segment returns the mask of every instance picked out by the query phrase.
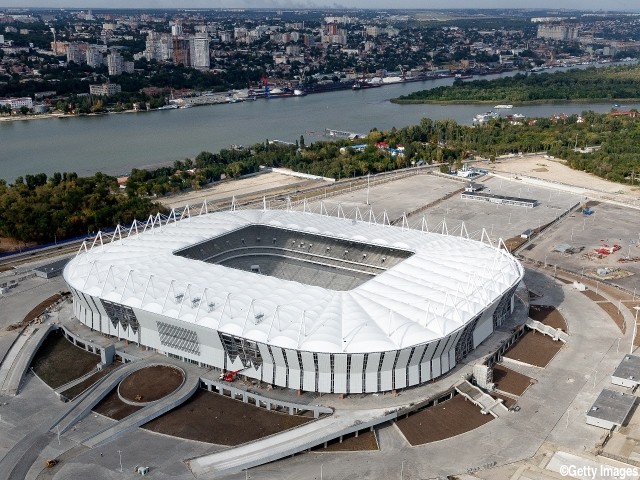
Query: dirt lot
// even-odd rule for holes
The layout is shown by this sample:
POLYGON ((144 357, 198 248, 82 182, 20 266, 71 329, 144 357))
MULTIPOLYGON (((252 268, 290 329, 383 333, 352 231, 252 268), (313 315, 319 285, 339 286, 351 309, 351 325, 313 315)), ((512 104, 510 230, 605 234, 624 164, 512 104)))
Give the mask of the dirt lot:
POLYGON ((505 357, 539 367, 545 367, 562 347, 563 343, 559 341, 555 341, 539 332, 535 332, 530 330, 510 349, 505 353, 505 357))
POLYGON ((360 433, 356 438, 354 433, 343 437, 343 441, 341 444, 338 439, 328 442, 326 449, 322 445, 314 448, 311 450, 319 453, 330 452, 341 452, 364 451, 379 450, 378 444, 375 432, 368 430, 360 433))
POLYGON ((120 393, 126 400, 141 402, 152 402, 162 398, 174 391, 183 383, 183 374, 179 369, 165 365, 156 365, 150 367, 144 368, 133 373, 126 377, 120 384, 120 393))
POLYGON ((94 407, 93 411, 100 414, 115 420, 120 420, 144 407, 140 407, 129 405, 123 402, 118 397, 116 386, 109 394, 94 407))
POLYGON ((512 370, 500 364, 496 364, 493 369, 493 381, 498 389, 514 395, 521 396, 530 385, 533 379, 512 370))
POLYGON ((75 346, 65 338, 61 330, 50 333, 36 354, 32 363, 32 367, 37 375, 52 388, 57 388, 90 372, 100 361, 100 356, 88 352, 80 348, 75 346))
POLYGON ((428 408, 400 420, 396 424, 407 440, 413 446, 420 445, 437 441, 452 437, 474 429, 490 421, 494 418, 491 414, 483 415, 479 408, 460 395, 456 395, 453 399, 428 408))
POLYGON ((557 159, 545 158, 541 155, 523 156, 510 158, 500 157, 494 165, 489 165, 489 169, 501 172, 507 172, 515 174, 526 175, 543 179, 553 182, 557 182, 580 187, 587 189, 594 189, 600 192, 615 193, 621 192, 627 195, 637 192, 637 188, 624 185, 606 180, 591 174, 582 171, 574 170, 564 164, 561 160, 557 159))
POLYGON ((237 445, 289 429, 308 422, 312 418, 289 415, 273 412, 254 406, 214 393, 199 389, 188 401, 170 412, 144 425, 143 428, 157 432, 182 438, 223 445, 237 445))
POLYGON ((226 182, 219 182, 212 186, 204 189, 189 192, 160 199, 161 203, 170 208, 180 207, 187 204, 192 205, 201 204, 204 200, 213 201, 229 198, 235 195, 236 197, 261 192, 265 190, 276 189, 280 188, 284 190, 288 190, 294 187, 301 188, 320 185, 322 183, 309 181, 302 178, 275 173, 267 173, 259 175, 226 182))
POLYGON ((553 328, 559 329, 567 333, 567 325, 565 320, 561 314, 553 306, 531 305, 529 311, 529 317, 553 328))

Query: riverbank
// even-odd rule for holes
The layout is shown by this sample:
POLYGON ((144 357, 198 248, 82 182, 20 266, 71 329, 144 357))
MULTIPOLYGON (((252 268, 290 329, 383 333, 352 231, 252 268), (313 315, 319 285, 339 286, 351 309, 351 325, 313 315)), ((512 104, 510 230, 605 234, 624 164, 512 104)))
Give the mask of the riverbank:
MULTIPOLYGON (((618 104, 622 109, 624 103, 635 103, 640 102, 640 98, 626 98, 622 99, 610 98, 602 98, 600 99, 541 99, 526 101, 509 101, 514 107, 525 106, 557 105, 562 104, 618 104)), ((402 105, 417 105, 422 104, 445 105, 495 105, 502 102, 505 102, 504 98, 493 99, 489 100, 445 100, 429 99, 421 100, 417 99, 413 100, 395 98, 390 100, 391 103, 402 105)))
POLYGON ((125 113, 136 113, 147 112, 146 110, 142 111, 130 109, 117 112, 106 112, 83 114, 53 113, 21 115, 4 116, 0 117, 0 122, 27 121, 32 120, 55 119, 67 119, 83 117, 94 117, 125 113))

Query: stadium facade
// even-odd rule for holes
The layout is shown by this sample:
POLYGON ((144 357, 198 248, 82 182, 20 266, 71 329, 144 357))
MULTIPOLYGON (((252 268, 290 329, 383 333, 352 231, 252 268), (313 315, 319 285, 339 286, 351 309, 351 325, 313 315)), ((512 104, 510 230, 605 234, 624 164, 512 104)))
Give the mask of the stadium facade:
POLYGON ((301 212, 273 210, 242 210, 207 214, 121 235, 119 231, 110 243, 98 243, 78 254, 66 267, 63 275, 72 293, 76 319, 93 329, 196 364, 232 371, 274 385, 307 391, 345 393, 382 392, 421 384, 445 374, 492 333, 513 310, 513 294, 523 275, 521 264, 506 251, 479 241, 362 221, 301 212))

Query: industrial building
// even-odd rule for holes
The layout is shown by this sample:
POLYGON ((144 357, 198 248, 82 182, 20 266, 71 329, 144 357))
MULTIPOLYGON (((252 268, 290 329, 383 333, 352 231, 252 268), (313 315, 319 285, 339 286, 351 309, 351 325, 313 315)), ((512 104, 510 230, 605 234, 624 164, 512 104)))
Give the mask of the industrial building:
POLYGON ((163 223, 134 224, 128 231, 118 229, 111 242, 97 237, 91 248, 84 249, 65 267, 64 277, 73 295, 75 317, 90 328, 192 363, 234 372, 269 384, 298 390, 340 393, 384 392, 421 384, 447 373, 503 323, 513 309, 513 294, 523 275, 522 265, 505 250, 465 238, 418 231, 357 219, 347 219, 309 213, 264 209, 211 213, 177 221, 175 214, 163 223))

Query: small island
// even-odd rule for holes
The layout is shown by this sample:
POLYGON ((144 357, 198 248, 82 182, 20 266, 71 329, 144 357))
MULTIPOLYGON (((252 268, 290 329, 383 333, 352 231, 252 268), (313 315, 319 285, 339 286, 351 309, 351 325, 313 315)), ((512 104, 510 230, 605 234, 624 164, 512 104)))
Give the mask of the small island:
POLYGON ((640 97, 640 65, 635 64, 602 68, 576 69, 564 72, 531 74, 527 73, 491 80, 464 81, 457 79, 452 86, 445 86, 416 92, 390 100, 395 103, 402 104, 431 103, 461 103, 514 104, 521 105, 559 102, 563 103, 572 102, 578 103, 609 102, 615 103, 637 101, 640 97))

